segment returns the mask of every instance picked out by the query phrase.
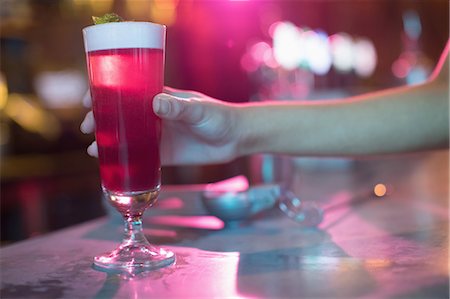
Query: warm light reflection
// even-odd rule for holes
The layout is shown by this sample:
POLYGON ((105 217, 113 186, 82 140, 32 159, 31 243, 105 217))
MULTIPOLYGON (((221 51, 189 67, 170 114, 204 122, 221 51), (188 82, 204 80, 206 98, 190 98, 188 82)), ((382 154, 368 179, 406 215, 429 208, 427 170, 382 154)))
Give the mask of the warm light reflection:
POLYGON ((172 25, 176 21, 177 13, 176 9, 178 5, 179 0, 154 0, 151 5, 150 13, 153 21, 157 23, 164 24, 168 26, 172 25))
POLYGON ((73 8, 78 11, 83 12, 86 8, 91 10, 93 16, 94 15, 99 16, 112 11, 113 5, 114 0, 69 0, 67 2, 72 3, 72 4, 71 8, 69 5, 68 9, 73 8))
POLYGON ((7 102, 8 92, 8 90, 5 77, 4 76, 1 72, 0 74, 0 110, 2 110, 5 106, 7 102))
POLYGON ((99 15, 110 12, 112 9, 114 0, 89 0, 89 1, 94 14, 95 13, 99 15))
POLYGON ((151 12, 151 1, 131 0, 126 0, 125 3, 126 14, 128 18, 138 20, 148 20, 149 16, 151 12))
POLYGON ((127 13, 130 19, 143 20, 147 20, 149 19, 153 22, 169 26, 175 23, 177 16, 177 7, 180 0, 155 0, 151 1, 133 0, 126 0, 125 5, 127 13))
POLYGON ((369 269, 387 268, 393 265, 393 263, 391 260, 387 259, 367 259, 365 260, 364 261, 364 265, 369 269))
POLYGON ((318 266, 322 269, 338 269, 342 271, 354 268, 358 268, 362 265, 369 269, 373 269, 390 267, 393 264, 391 260, 379 258, 379 259, 370 258, 366 259, 362 259, 351 257, 346 258, 340 257, 311 256, 302 256, 302 269, 317 269, 318 266))
POLYGON ((21 94, 10 94, 4 109, 4 114, 26 130, 35 133, 41 134, 44 138, 53 139, 57 138, 61 132, 61 126, 57 118, 40 107, 25 96, 21 94))
POLYGON ((132 201, 132 197, 126 196, 118 196, 110 195, 112 201, 113 201, 121 205, 131 205, 132 201))
POLYGON ((374 194, 378 197, 382 197, 386 195, 387 191, 386 185, 379 183, 374 186, 374 194))

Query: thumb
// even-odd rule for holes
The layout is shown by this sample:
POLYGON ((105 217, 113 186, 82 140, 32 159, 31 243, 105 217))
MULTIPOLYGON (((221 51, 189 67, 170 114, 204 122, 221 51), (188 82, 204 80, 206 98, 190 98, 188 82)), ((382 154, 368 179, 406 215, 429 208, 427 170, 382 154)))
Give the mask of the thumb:
POLYGON ((166 94, 162 93, 157 95, 156 95, 153 101, 153 109, 156 115, 157 115, 163 119, 182 121, 191 124, 197 124, 201 122, 204 114, 204 106, 202 101, 192 98, 188 99, 180 98, 166 94))

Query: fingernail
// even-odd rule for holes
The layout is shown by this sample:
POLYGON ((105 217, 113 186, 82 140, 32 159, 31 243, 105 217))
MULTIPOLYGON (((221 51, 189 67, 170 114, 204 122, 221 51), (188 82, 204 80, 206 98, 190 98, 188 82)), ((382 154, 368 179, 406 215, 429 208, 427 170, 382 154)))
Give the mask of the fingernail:
POLYGON ((85 121, 84 119, 80 126, 80 130, 82 133, 86 133, 85 126, 85 121))
POLYGON ((154 104, 155 112, 160 115, 166 115, 169 113, 170 109, 170 104, 166 97, 162 96, 159 96, 155 98, 154 104))
POLYGON ((96 157, 98 157, 98 150, 97 143, 95 141, 90 145, 89 145, 87 149, 87 153, 91 156, 96 157))
POLYGON ((87 92, 83 97, 82 102, 84 107, 89 108, 92 106, 91 103, 91 97, 89 92, 87 92))

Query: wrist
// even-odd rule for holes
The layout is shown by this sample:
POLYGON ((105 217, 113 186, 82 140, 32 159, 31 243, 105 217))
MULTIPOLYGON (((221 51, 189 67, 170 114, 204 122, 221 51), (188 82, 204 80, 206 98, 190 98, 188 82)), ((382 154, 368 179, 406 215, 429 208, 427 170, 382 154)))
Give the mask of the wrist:
POLYGON ((242 104, 234 106, 236 118, 235 127, 235 131, 237 143, 236 152, 237 150, 237 156, 246 156, 258 153, 261 153, 265 151, 264 146, 264 138, 261 133, 261 127, 258 123, 261 119, 258 111, 259 109, 258 105, 248 104, 242 104))

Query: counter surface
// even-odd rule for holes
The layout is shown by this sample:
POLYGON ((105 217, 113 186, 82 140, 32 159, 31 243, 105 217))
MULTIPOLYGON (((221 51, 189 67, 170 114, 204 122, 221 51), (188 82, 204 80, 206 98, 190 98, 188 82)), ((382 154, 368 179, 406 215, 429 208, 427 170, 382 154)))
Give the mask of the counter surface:
POLYGON ((297 170, 293 178, 295 192, 304 200, 314 200, 323 207, 326 217, 318 229, 306 229, 287 218, 278 210, 272 209, 241 223, 228 226, 216 217, 207 215, 200 201, 201 186, 168 186, 163 188, 159 203, 148 211, 144 220, 144 230, 150 241, 174 251, 177 257, 176 264, 160 270, 132 275, 103 273, 92 268, 92 256, 115 249, 121 239, 122 227, 117 217, 106 217, 1 248, 1 298, 228 298, 232 297, 271 298, 449 298, 448 249, 448 164, 448 151, 355 161, 336 166, 324 161, 314 163, 296 160, 292 163, 297 170), (388 188, 388 195, 380 198, 373 195, 373 187, 378 183, 384 183, 388 188))

